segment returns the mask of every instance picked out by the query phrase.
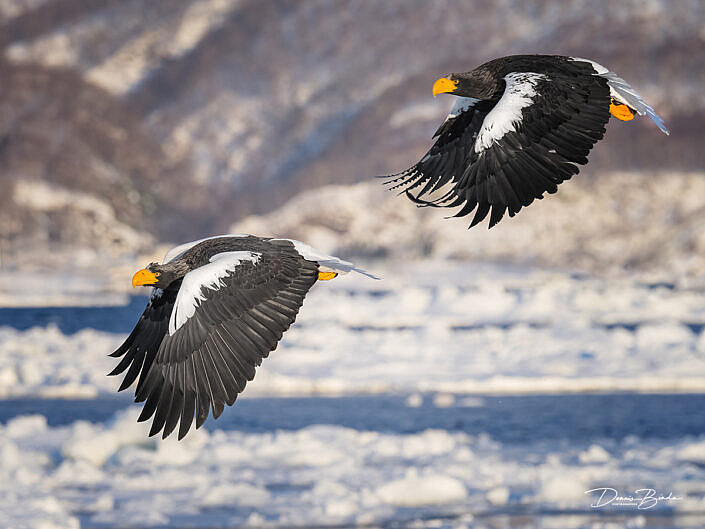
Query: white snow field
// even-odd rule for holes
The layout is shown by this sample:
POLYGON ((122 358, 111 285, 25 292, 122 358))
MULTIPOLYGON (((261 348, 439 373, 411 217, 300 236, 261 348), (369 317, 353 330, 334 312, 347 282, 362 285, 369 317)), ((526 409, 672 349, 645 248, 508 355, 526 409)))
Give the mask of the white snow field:
MULTIPOLYGON (((430 391, 480 393, 619 391, 705 392, 705 291, 701 288, 642 282, 632 279, 592 279, 558 271, 440 262, 424 262, 384 266, 366 263, 368 269, 385 277, 381 282, 352 274, 313 286, 296 321, 275 351, 265 360, 245 392, 246 397, 256 396, 430 391)), ((117 347, 125 336, 87 328, 66 336, 55 326, 16 330, 0 323, 0 396, 86 397, 115 392, 120 379, 104 376, 117 362, 106 355, 117 347)), ((126 323, 126 329, 140 317, 138 310, 126 323)))
MULTIPOLYGON (((208 419, 209 430, 192 431, 184 441, 147 439, 148 425, 135 423, 140 408, 132 405, 102 424, 76 421, 48 427, 49 413, 12 418, 0 427, 0 528, 242 527, 399 526, 415 520, 416 527, 581 527, 661 527, 652 512, 684 514, 677 527, 700 527, 705 511, 705 434, 666 439, 630 437, 571 441, 559 438, 510 443, 480 431, 473 435, 449 430, 426 430, 413 433, 352 429, 333 424, 261 432, 218 429, 219 422, 208 419), (645 486, 678 497, 645 512, 628 507, 622 524, 609 521, 589 506, 596 498, 585 490, 611 486, 626 494, 645 486), (526 514, 541 516, 540 526, 526 514)), ((705 295, 701 288, 616 278, 594 279, 561 271, 443 262, 420 262, 408 264, 359 263, 384 277, 383 282, 350 275, 316 285, 308 296, 296 322, 248 386, 242 398, 300 395, 405 394, 409 410, 431 402, 438 411, 453 406, 482 407, 481 394, 596 392, 705 392, 705 295)), ((126 335, 86 328, 69 335, 54 326, 18 330, 0 320, 0 395, 5 398, 79 397, 91 408, 94 397, 113 395, 120 379, 104 376, 116 362, 107 356, 126 335)))

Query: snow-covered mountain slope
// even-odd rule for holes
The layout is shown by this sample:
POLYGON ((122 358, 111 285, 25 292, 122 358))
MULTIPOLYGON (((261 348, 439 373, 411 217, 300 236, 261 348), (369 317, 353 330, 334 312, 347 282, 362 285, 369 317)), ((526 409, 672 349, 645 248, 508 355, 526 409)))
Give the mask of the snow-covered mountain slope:
MULTIPOLYGON (((48 252, 52 247, 52 234, 57 240, 69 240, 77 247, 90 248, 97 253, 106 252, 110 255, 119 255, 146 247, 154 240, 148 233, 138 231, 117 219, 114 208, 105 200, 94 195, 67 189, 40 181, 23 181, 16 182, 13 191, 13 198, 16 205, 22 208, 28 215, 39 222, 49 222, 53 225, 48 232, 37 230, 35 237, 27 237, 21 244, 34 248, 37 253, 48 252)), ((59 264, 53 259, 53 266, 59 264)))
POLYGON ((454 213, 453 209, 418 208, 404 197, 385 191, 379 181, 346 186, 329 186, 307 191, 292 198, 286 205, 269 215, 248 217, 232 226, 230 231, 263 235, 278 234, 308 241, 316 247, 342 255, 363 255, 400 259, 428 257, 510 262, 579 269, 595 273, 635 271, 651 272, 670 279, 705 274, 705 177, 702 173, 607 173, 595 180, 579 175, 561 186, 557 194, 536 202, 513 218, 507 218, 491 230, 479 226, 467 231, 468 219, 444 219, 454 213))
POLYGON ((452 103, 449 98, 430 99, 430 85, 438 75, 470 68, 493 56, 525 52, 564 53, 594 58, 627 78, 663 115, 673 133, 666 142, 649 123, 611 124, 606 140, 593 153, 587 175, 609 169, 691 169, 705 164, 701 143, 705 102, 701 89, 705 62, 702 52, 705 6, 696 0, 677 2, 632 0, 616 3, 593 0, 556 3, 543 0, 520 2, 354 2, 247 0, 157 0, 153 1, 3 0, 0 4, 0 44, 6 65, 2 98, 15 105, 19 94, 50 94, 69 69, 74 76, 72 96, 52 98, 50 113, 25 105, 41 141, 33 143, 17 133, 24 120, 1 120, 4 141, 0 156, 18 161, 7 180, 26 178, 40 160, 46 169, 32 177, 55 181, 54 157, 79 161, 96 158, 110 169, 112 181, 102 174, 98 164, 78 163, 71 172, 115 183, 98 190, 134 228, 146 218, 149 231, 164 239, 220 231, 243 215, 272 211, 296 192, 323 184, 360 182, 373 175, 400 170, 417 160, 428 146, 433 131, 452 103), (91 127, 106 120, 117 134, 103 134, 97 125, 99 145, 66 139, 86 137, 75 131, 77 122, 91 127), (19 68, 33 68, 43 76, 30 87, 12 82, 19 68), (177 214, 157 223, 154 203, 163 219, 166 207, 177 214), (136 204, 128 201, 132 189, 140 190, 136 204))
POLYGON ((0 74, 3 86, 0 93, 0 243, 3 265, 11 265, 62 247, 85 246, 97 252, 119 246, 132 252, 140 246, 140 238, 120 236, 117 245, 113 237, 122 224, 148 241, 152 233, 169 233, 176 228, 174 220, 199 223, 189 212, 202 209, 199 203, 203 195, 180 170, 178 163, 172 163, 158 144, 145 133, 136 114, 114 100, 102 89, 92 86, 74 72, 48 69, 33 65, 17 65, 0 60, 0 74), (86 199, 90 199, 93 213, 86 215, 86 199), (54 204, 47 208, 48 200, 54 204))

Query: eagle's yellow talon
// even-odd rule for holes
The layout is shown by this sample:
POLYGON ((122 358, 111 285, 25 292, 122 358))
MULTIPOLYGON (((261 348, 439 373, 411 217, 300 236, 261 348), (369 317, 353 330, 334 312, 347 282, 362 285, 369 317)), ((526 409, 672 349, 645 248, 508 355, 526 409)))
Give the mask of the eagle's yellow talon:
POLYGON ((629 107, 623 104, 611 101, 610 106, 610 113, 619 120, 626 121, 632 120, 634 118, 634 114, 629 108, 629 107))
POLYGON ((332 272, 319 272, 318 275, 318 280, 330 280, 334 278, 338 275, 338 273, 332 272))

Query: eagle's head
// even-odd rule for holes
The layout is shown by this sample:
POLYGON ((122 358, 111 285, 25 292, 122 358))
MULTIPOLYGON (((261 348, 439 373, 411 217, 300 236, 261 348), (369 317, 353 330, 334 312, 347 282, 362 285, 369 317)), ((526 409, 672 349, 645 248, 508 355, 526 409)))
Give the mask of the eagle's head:
POLYGON ((187 264, 177 259, 166 264, 151 263, 145 268, 138 271, 133 275, 132 282, 133 287, 140 286, 150 286, 158 288, 165 289, 175 281, 181 279, 189 270, 187 264))
POLYGON ((453 95, 478 99, 487 99, 491 98, 498 88, 498 80, 488 71, 482 68, 479 68, 468 72, 460 73, 452 73, 435 81, 432 91, 434 97, 439 94, 444 93, 449 93, 453 95))

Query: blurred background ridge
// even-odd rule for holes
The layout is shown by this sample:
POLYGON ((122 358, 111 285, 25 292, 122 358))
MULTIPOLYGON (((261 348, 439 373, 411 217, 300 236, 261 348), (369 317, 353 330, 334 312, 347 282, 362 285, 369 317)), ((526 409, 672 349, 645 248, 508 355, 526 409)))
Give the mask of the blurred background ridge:
MULTIPOLYGON (((180 241, 229 230, 232 224, 250 215, 270 214, 298 193, 308 192, 308 202, 321 202, 311 190, 325 185, 367 182, 382 202, 394 200, 371 176, 404 170, 430 147, 431 135, 452 104, 449 98, 431 98, 431 83, 443 73, 468 70, 493 57, 516 53, 556 53, 588 57, 609 66, 634 85, 665 119, 673 135, 665 139, 648 120, 610 124, 606 139, 595 148, 571 195, 582 197, 584 208, 629 216, 621 232, 654 224, 660 238, 705 219, 705 196, 692 198, 685 210, 659 186, 662 172, 678 173, 682 186, 699 185, 705 154, 700 145, 705 126, 705 53, 704 4, 698 1, 524 1, 354 2, 242 0, 65 0, 1 0, 0 5, 0 77, 0 183, 0 263, 5 267, 42 261, 45 249, 58 257, 63 251, 115 256, 148 248, 155 241, 180 241), (640 172, 635 185, 614 187, 614 172, 640 172)), ((571 207, 564 205, 573 183, 562 187, 556 205, 536 204, 505 227, 549 238, 544 244, 562 246, 577 237, 570 231, 562 237, 550 219, 571 207)), ((334 227, 337 243, 327 235, 327 247, 376 256, 391 251, 374 244, 369 249, 345 237, 351 222, 334 227)), ((555 264, 604 268, 605 258, 560 258, 555 264)), ((410 219, 419 212, 401 199, 390 203, 410 219)), ((704 244, 693 232, 677 244, 692 249, 704 244)), ((653 264, 651 257, 630 255, 621 265, 653 264)), ((423 243, 417 246, 419 255, 452 252, 423 243)), ((462 220, 437 226, 460 235, 465 227, 462 220)), ((580 238, 591 240, 610 228, 601 223, 580 238)), ((522 255, 483 249, 492 258, 513 259, 522 255)), ((456 242, 454 257, 477 257, 456 242)), ((372 213, 367 203, 355 204, 360 215, 372 213)), ((423 239, 433 243, 438 234, 429 231, 423 239)), ((433 224, 446 212, 431 212, 433 224)), ((347 191, 341 187, 338 201, 344 201, 347 191)))

